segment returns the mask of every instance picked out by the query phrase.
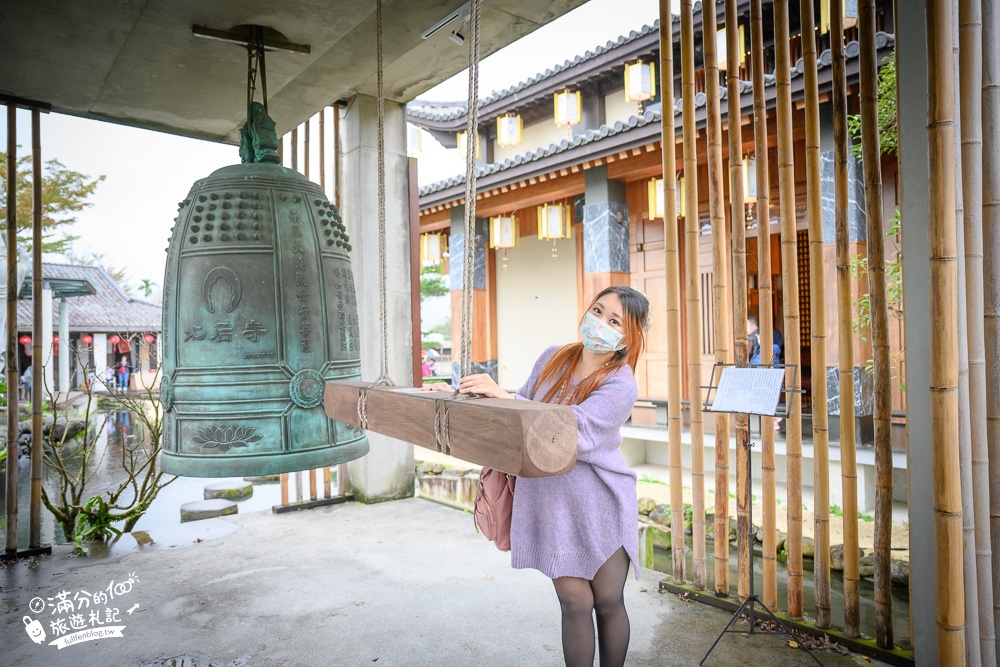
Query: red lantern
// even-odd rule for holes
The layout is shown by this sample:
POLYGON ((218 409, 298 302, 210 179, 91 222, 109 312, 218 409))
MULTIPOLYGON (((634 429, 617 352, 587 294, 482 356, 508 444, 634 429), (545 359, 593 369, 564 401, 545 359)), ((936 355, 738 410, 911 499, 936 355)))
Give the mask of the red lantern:
POLYGON ((18 340, 19 343, 26 346, 31 344, 31 336, 27 335, 21 335, 18 340))
POLYGON ((59 336, 57 335, 53 335, 53 344, 57 345, 59 341, 59 336))
POLYGON ((155 336, 152 334, 148 333, 144 335, 144 339, 147 344, 151 344, 155 341, 155 336))
POLYGON ((108 341, 113 344, 116 344, 121 341, 121 338, 117 335, 113 335, 109 336, 108 341))
POLYGON ((89 334, 83 334, 81 337, 81 342, 84 344, 88 345, 92 343, 93 341, 93 336, 89 334))

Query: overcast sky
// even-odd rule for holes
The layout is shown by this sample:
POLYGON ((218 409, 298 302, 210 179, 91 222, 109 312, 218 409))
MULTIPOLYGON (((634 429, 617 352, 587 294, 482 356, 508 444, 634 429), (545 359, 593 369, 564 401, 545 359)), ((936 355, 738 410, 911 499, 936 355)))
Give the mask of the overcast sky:
MULTIPOLYGON (((42 159, 57 158, 69 169, 93 176, 106 175, 92 200, 93 206, 82 213, 69 233, 80 236, 76 249, 101 253, 127 271, 133 289, 146 277, 159 285, 163 276, 165 253, 178 202, 184 198, 193 182, 216 169, 239 161, 237 147, 56 114, 42 115, 42 159)), ((652 23, 658 17, 657 0, 592 0, 584 5, 484 60, 480 65, 480 97, 512 85, 608 41, 652 23)), ((456 151, 446 152, 430 150, 421 158, 422 183, 464 172, 456 151)), ((467 73, 460 73, 420 97, 429 100, 463 100, 467 98, 467 73)), ((22 154, 30 150, 30 114, 18 112, 18 137, 22 154)), ((6 123, 0 127, 0 146, 6 146, 6 123)))

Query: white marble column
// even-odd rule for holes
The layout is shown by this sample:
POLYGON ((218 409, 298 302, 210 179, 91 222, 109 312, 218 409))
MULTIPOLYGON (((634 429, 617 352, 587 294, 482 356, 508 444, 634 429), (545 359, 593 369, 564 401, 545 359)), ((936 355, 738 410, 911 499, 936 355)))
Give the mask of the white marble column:
POLYGON ((47 401, 49 392, 55 392, 53 365, 53 347, 52 343, 53 331, 53 306, 52 291, 50 285, 45 281, 42 290, 42 313, 41 330, 42 360, 33 360, 33 363, 42 363, 44 384, 42 390, 43 400, 47 401))
POLYGON ((105 382, 105 370, 107 366, 108 342, 106 333, 94 333, 92 345, 93 349, 94 365, 93 371, 97 379, 93 386, 94 391, 100 393, 108 393, 108 388, 105 382))
POLYGON ((59 308, 59 333, 58 378, 59 378, 57 387, 60 392, 67 392, 71 389, 70 378, 70 362, 72 355, 72 351, 69 338, 69 307, 68 300, 64 297, 60 299, 59 308))

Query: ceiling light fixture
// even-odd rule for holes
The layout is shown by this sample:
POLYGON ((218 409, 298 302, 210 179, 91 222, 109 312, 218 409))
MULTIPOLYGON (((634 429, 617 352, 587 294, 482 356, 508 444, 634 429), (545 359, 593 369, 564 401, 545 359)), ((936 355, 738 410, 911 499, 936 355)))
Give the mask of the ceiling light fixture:
POLYGON ((470 0, 448 14, 421 33, 422 39, 428 39, 444 29, 455 20, 461 20, 459 28, 453 30, 449 36, 450 39, 458 44, 462 44, 465 38, 462 29, 465 23, 471 15, 471 0, 470 0))

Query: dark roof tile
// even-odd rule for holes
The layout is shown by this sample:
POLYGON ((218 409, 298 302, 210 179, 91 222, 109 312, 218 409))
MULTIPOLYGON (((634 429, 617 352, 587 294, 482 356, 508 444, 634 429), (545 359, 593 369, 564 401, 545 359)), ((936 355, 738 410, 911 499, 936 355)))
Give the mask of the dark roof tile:
MULTIPOLYGON (((101 267, 50 263, 43 263, 43 278, 56 278, 88 279, 98 289, 95 295, 68 298, 70 331, 78 332, 132 332, 159 332, 161 328, 161 306, 127 296, 101 267)), ((20 300, 17 305, 17 320, 19 330, 30 329, 32 324, 32 301, 20 300)), ((59 299, 53 299, 53 327, 57 332, 59 320, 59 299)))

